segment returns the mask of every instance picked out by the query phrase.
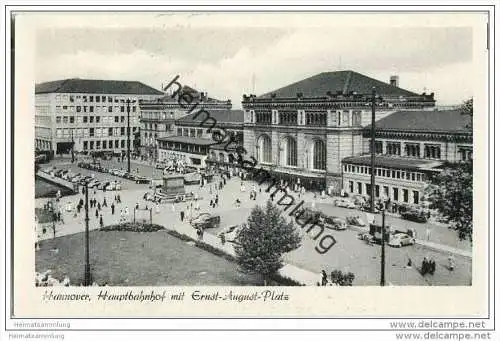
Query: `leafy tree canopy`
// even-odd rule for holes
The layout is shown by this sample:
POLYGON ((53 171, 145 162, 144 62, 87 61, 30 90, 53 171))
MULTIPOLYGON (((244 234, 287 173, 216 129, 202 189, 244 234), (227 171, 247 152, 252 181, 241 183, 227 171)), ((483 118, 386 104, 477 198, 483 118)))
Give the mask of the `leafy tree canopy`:
POLYGON ((266 278, 279 270, 284 265, 282 255, 300 247, 301 238, 297 230, 292 221, 287 222, 283 216, 280 208, 268 201, 265 207, 255 206, 236 238, 235 248, 238 264, 244 269, 262 274, 266 278))

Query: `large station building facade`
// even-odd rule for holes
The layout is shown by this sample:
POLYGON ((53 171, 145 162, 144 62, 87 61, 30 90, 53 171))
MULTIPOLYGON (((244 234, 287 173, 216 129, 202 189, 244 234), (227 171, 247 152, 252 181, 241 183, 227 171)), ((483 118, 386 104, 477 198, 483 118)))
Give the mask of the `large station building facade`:
POLYGON ((378 120, 397 111, 420 111, 433 110, 435 106, 434 94, 418 94, 398 87, 398 78, 393 76, 388 84, 353 71, 338 71, 336 72, 325 72, 259 96, 244 94, 242 104, 244 111, 243 138, 245 150, 259 161, 259 166, 269 171, 275 177, 293 184, 298 183, 309 189, 326 190, 332 194, 339 194, 344 186, 342 178, 343 173, 342 160, 347 157, 360 156, 366 151, 365 134, 364 126, 370 123, 371 115, 371 94, 374 87, 377 94, 376 116, 378 120))

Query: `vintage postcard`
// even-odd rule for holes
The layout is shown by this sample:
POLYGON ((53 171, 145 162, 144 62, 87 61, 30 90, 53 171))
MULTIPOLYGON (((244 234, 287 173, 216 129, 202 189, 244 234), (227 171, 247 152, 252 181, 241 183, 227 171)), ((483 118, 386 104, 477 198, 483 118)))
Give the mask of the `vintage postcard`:
POLYGON ((361 12, 349 11, 245 12, 160 10, 147 12, 25 12, 21 9, 11 13, 13 107, 12 156, 13 212, 7 238, 13 257, 10 264, 11 318, 231 317, 236 318, 280 318, 461 317, 489 319, 492 247, 490 130, 491 71, 488 11, 437 12, 361 12))

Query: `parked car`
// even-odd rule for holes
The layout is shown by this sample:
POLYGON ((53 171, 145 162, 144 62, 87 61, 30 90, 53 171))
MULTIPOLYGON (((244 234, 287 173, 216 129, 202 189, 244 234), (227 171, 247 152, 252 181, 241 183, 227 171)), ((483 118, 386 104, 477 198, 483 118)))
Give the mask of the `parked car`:
POLYGON ((366 226, 366 223, 358 216, 350 216, 346 218, 346 220, 347 224, 356 226, 360 226, 361 227, 366 226))
POLYGON ((232 225, 227 227, 220 233, 219 234, 219 238, 223 233, 225 236, 225 240, 228 242, 234 242, 240 230, 241 226, 239 225, 232 225))
POLYGON ((91 188, 98 187, 100 183, 99 181, 94 179, 95 180, 91 180, 88 184, 88 188, 91 188))
POLYGON ((110 183, 111 182, 108 182, 104 181, 106 182, 102 182, 96 187, 100 190, 104 190, 110 183))
POLYGON ((134 179, 137 184, 146 184, 150 183, 150 179, 142 176, 135 176, 135 179, 134 179))
POLYGON ((345 198, 340 198, 335 201, 335 205, 339 207, 342 207, 351 209, 355 209, 356 207, 356 206, 353 201, 350 200, 345 198))
POLYGON ((322 218, 322 223, 324 227, 335 230, 345 230, 347 229, 347 225, 345 220, 341 218, 332 216, 326 216, 322 218))
POLYGON ((397 233, 391 236, 388 244, 393 247, 400 247, 408 245, 414 245, 415 243, 415 239, 407 234, 405 233, 397 233))
POLYGON ((418 211, 419 210, 408 210, 408 211, 401 213, 401 217, 406 220, 414 221, 415 222, 423 223, 427 222, 428 218, 428 213, 422 210, 418 211))
POLYGON ((219 227, 220 223, 220 216, 218 215, 213 215, 209 213, 201 213, 195 218, 190 221, 191 225, 195 228, 200 228, 204 229, 211 228, 215 228, 219 227))

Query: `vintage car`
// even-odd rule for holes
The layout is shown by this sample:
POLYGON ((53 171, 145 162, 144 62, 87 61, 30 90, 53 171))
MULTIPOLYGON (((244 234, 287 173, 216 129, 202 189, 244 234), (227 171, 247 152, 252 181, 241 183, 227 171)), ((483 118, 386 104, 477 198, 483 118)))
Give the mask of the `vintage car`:
POLYGON ((322 225, 327 228, 335 230, 345 230, 347 229, 347 225, 345 220, 341 218, 332 216, 325 216, 321 219, 322 221, 322 225))
POLYGON ((209 213, 201 213, 190 221, 191 225, 195 228, 200 228, 204 229, 211 228, 215 228, 219 227, 220 223, 220 216, 218 215, 213 215, 209 213))
POLYGON ((356 207, 356 206, 353 201, 350 200, 345 198, 342 198, 335 200, 335 206, 340 207, 348 208, 351 209, 355 209, 356 207))
POLYGON ((414 238, 409 235, 405 233, 397 233, 393 235, 392 235, 390 239, 388 244, 393 247, 400 247, 408 245, 414 245, 415 243, 415 238, 414 238))

